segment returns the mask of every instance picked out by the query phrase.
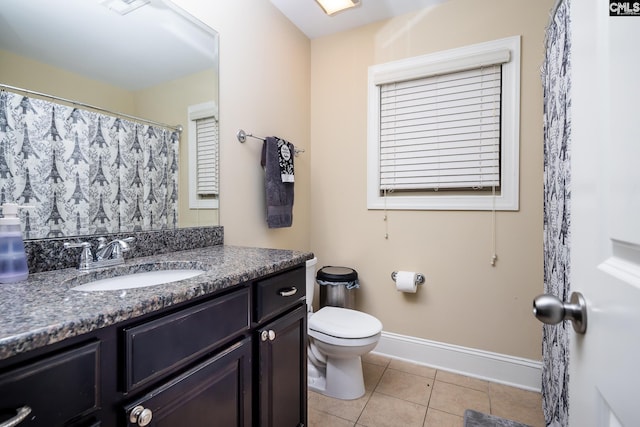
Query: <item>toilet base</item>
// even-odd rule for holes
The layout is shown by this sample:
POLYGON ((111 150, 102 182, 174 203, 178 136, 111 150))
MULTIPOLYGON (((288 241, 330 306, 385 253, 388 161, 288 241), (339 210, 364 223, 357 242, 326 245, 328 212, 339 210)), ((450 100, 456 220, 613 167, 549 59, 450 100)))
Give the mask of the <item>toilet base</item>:
POLYGON ((321 370, 315 369, 313 375, 309 375, 308 382, 308 388, 327 396, 344 400, 352 400, 362 397, 365 393, 363 373, 362 369, 361 356, 344 359, 332 358, 328 358, 326 368, 326 376, 323 376, 321 370))

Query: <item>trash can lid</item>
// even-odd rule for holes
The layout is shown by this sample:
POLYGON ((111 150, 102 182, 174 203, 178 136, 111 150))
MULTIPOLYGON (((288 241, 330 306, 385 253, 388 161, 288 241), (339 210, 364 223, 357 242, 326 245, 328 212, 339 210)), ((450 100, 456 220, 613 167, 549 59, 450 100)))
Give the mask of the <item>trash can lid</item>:
POLYGON ((357 272, 353 269, 347 267, 331 266, 325 266, 317 271, 316 279, 319 280, 334 282, 348 282, 357 280, 358 276, 357 272))

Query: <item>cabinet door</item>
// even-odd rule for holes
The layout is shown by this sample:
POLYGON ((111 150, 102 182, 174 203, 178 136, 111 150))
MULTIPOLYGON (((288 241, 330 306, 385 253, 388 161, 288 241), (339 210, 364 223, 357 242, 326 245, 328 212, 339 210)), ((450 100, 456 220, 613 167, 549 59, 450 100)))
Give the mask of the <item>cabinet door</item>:
POLYGON ((246 338, 203 362, 162 386, 150 392, 143 397, 133 402, 124 409, 128 426, 144 425, 173 427, 178 426, 201 427, 248 427, 252 425, 251 400, 251 338, 246 338), (140 412, 146 410, 137 421, 131 414, 136 410, 140 412), (148 425, 141 419, 151 414, 151 421, 148 425))
POLYGON ((292 312, 266 325, 258 330, 259 366, 259 384, 257 388, 259 404, 259 411, 258 418, 260 427, 292 427, 305 426, 307 421, 307 325, 306 306, 302 305, 292 312))

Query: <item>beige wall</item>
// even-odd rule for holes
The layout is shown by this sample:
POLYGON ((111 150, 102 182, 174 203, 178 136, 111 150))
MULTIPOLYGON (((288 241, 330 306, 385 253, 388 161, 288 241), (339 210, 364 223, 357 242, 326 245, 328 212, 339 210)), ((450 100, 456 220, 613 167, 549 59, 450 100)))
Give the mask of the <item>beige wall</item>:
POLYGON ((382 321, 385 331, 531 359, 541 359, 541 325, 531 314, 531 300, 543 290, 542 235, 542 96, 540 70, 543 57, 544 30, 553 1, 503 0, 451 0, 440 5, 394 19, 312 41, 311 76, 311 143, 313 148, 311 183, 311 247, 318 257, 320 265, 347 265, 359 271, 362 287, 356 295, 357 308, 376 316, 382 321), (367 69, 370 65, 501 38, 522 34, 520 182, 520 211, 497 213, 497 265, 491 268, 492 243, 491 212, 388 211, 389 240, 385 239, 384 212, 366 209, 367 69), (428 282, 415 295, 398 293, 390 277, 393 270, 410 270, 425 273, 428 282))
POLYGON ((0 82, 15 87, 28 89, 34 91, 105 108, 131 115, 135 114, 135 105, 134 98, 131 92, 54 67, 20 56, 4 50, 0 50, 0 82))
POLYGON ((180 164, 179 175, 179 191, 178 195, 179 225, 183 227, 219 224, 219 209, 190 209, 188 188, 189 176, 189 123, 188 110, 189 106, 211 101, 218 101, 218 75, 214 69, 210 69, 142 90, 136 91, 134 96, 136 115, 143 117, 151 117, 160 122, 172 125, 181 124, 183 128, 179 153, 180 164))
POLYGON ((225 244, 309 250, 310 246, 310 167, 311 163, 310 136, 310 41, 268 1, 242 0, 175 0, 176 3, 220 33, 221 203, 221 223, 224 227, 225 244), (249 139, 243 145, 235 138, 239 128, 259 136, 278 135, 307 151, 295 159, 295 198, 292 228, 267 229, 265 218, 263 173, 260 163, 261 141, 249 139))

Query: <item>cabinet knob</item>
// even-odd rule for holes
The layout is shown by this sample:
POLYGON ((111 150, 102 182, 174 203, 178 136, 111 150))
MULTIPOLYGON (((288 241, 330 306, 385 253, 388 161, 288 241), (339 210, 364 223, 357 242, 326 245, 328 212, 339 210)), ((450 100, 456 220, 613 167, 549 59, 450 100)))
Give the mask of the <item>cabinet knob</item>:
POLYGON ((132 423, 142 427, 147 426, 151 422, 152 416, 152 411, 139 405, 132 409, 130 413, 129 420, 132 423))
POLYGON ((260 335, 262 341, 264 342, 268 340, 271 341, 275 340, 276 336, 275 331, 271 330, 263 330, 260 335))

